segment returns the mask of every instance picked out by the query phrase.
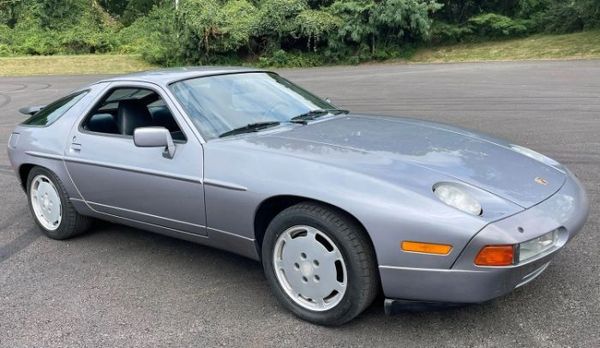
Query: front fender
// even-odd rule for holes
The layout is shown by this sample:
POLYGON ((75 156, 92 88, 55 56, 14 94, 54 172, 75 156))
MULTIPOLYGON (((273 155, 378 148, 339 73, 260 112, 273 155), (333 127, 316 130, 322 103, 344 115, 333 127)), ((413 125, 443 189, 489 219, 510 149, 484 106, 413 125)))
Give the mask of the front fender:
POLYGON ((472 216, 445 205, 435 198, 431 189, 433 183, 450 180, 445 175, 403 163, 380 158, 362 152, 315 144, 293 147, 283 138, 276 148, 272 138, 267 145, 255 137, 252 141, 240 140, 210 142, 204 145, 205 167, 205 195, 208 225, 213 228, 249 238, 254 238, 254 215, 257 208, 264 200, 274 196, 289 195, 309 198, 336 206, 352 215, 363 224, 373 242, 379 265, 436 268, 449 268, 471 238, 493 219, 512 214, 523 209, 492 195, 490 199, 502 213, 496 211, 486 216, 472 216), (454 246, 448 255, 442 256, 402 252, 399 247, 402 240, 422 241, 449 244, 454 246), (327 152, 328 163, 308 156, 327 152))

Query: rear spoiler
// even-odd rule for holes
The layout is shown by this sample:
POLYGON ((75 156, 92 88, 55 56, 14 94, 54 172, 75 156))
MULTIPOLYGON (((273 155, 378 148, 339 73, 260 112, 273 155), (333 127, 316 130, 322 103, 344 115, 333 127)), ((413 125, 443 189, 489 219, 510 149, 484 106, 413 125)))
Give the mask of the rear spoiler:
POLYGON ((36 106, 30 106, 19 109, 19 112, 26 115, 31 115, 31 116, 43 109, 46 106, 44 105, 40 105, 36 106))

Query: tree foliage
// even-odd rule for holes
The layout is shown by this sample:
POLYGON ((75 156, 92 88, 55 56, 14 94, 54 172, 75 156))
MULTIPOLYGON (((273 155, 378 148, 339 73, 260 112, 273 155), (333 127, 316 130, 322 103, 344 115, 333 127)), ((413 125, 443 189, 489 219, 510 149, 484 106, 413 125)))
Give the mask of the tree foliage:
POLYGON ((340 18, 340 25, 337 32, 332 37, 332 45, 334 49, 345 46, 354 46, 361 50, 367 49, 374 53, 378 45, 400 45, 405 42, 414 41, 422 41, 428 38, 431 22, 430 13, 442 7, 434 1, 406 0, 382 0, 378 2, 371 0, 351 0, 349 1, 336 1, 330 7, 330 11, 340 18))
POLYGON ((182 48, 177 40, 178 30, 176 23, 176 14, 170 7, 154 7, 147 16, 142 17, 137 20, 131 25, 120 30, 117 37, 120 53, 136 53, 141 54, 144 59, 151 63, 166 65, 173 65, 180 61, 180 56, 182 52, 182 48))
POLYGON ((148 15, 152 10, 154 6, 161 6, 173 2, 168 0, 98 0, 98 3, 110 14, 121 21, 125 26, 129 25, 139 18, 148 15))
POLYGON ((303 66, 338 61, 352 62, 370 59, 388 58, 410 53, 415 46, 423 44, 498 39, 540 32, 564 33, 600 27, 600 0, 179 0, 179 8, 175 9, 175 0, 0 0, 0 55, 93 53, 98 52, 124 52, 141 54, 147 61, 165 65, 233 62, 250 59, 262 64, 303 66))
POLYGON ((471 27, 471 33, 483 38, 487 38, 513 36, 520 35, 528 31, 528 29, 524 21, 514 20, 506 16, 493 13, 488 13, 472 17, 468 21, 471 27))
POLYGON ((4 54, 24 54, 39 55, 107 52, 112 51, 117 46, 113 36, 118 27, 118 25, 95 0, 0 0, 0 19, 5 27, 0 38, 0 44, 5 44, 4 54))
POLYGON ((305 9, 298 14, 294 20, 293 27, 295 28, 294 35, 295 38, 306 38, 307 42, 307 48, 316 52, 319 43, 320 43, 337 30, 342 24, 342 19, 328 12, 310 9, 305 9))

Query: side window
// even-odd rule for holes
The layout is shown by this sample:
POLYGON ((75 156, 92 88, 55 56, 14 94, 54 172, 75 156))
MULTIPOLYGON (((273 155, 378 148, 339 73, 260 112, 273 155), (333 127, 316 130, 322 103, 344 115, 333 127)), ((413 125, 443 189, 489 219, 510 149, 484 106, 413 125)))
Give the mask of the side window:
POLYGON ((123 87, 113 89, 107 93, 88 115, 82 125, 82 128, 87 131, 99 133, 132 136, 135 129, 141 127, 158 126, 167 128, 175 141, 186 141, 185 136, 178 125, 168 107, 157 93, 151 90, 142 88, 123 87))
POLYGON ((64 97, 48 105, 28 119, 22 123, 26 125, 46 126, 51 124, 67 112, 67 111, 87 94, 87 91, 83 91, 64 97))

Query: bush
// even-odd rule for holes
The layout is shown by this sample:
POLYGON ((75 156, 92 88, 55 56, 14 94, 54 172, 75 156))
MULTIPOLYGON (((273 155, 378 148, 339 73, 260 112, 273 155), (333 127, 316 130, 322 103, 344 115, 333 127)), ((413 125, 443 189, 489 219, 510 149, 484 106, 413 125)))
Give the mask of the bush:
POLYGON ((0 43, 0 57, 5 57, 10 56, 13 54, 12 50, 10 46, 2 43, 0 43))
POLYGON ((264 0, 259 2, 259 10, 255 33, 256 37, 263 37, 269 40, 269 46, 279 47, 283 38, 293 33, 296 28, 296 23, 294 19, 303 11, 309 8, 305 0, 264 0))
POLYGON ((473 33, 478 36, 484 38, 491 38, 506 37, 522 35, 528 32, 527 21, 523 20, 514 20, 508 17, 492 13, 489 13, 469 18, 468 23, 473 33))
POLYGON ((538 13, 533 17, 538 31, 553 33, 568 33, 583 30, 585 24, 579 9, 574 2, 557 2, 545 11, 538 13))
POLYGON ((366 57, 375 57, 378 50, 390 48, 395 51, 406 42, 420 42, 428 37, 432 21, 429 16, 430 13, 439 9, 439 5, 433 1, 407 0, 384 0, 377 2, 370 0, 353 0, 347 1, 337 0, 330 6, 329 11, 341 19, 341 23, 336 33, 330 35, 328 42, 329 49, 326 53, 335 61, 343 61, 348 55, 359 56, 351 60, 360 61, 367 59, 366 57))
POLYGON ((230 59, 249 47, 252 37, 257 29, 259 18, 258 9, 250 2, 246 0, 232 0, 224 3, 214 0, 190 0, 183 3, 177 16, 179 25, 180 40, 183 51, 183 59, 188 62, 197 63, 211 63, 224 58, 230 59))
POLYGON ((34 23, 20 22, 12 31, 12 46, 14 53, 22 55, 48 55, 61 53, 56 33, 54 31, 42 29, 34 23))
POLYGON ((281 49, 270 54, 260 57, 257 65, 260 67, 312 67, 322 65, 326 63, 326 60, 320 55, 314 53, 292 52, 287 52, 281 49))
POLYGON ((305 37, 307 40, 307 48, 317 52, 317 46, 321 41, 325 41, 329 35, 337 30, 341 24, 341 19, 327 12, 309 9, 307 9, 299 13, 295 20, 295 24, 296 28, 295 33, 295 37, 305 37))
POLYGON ((233 0, 227 2, 219 11, 218 24, 220 28, 220 36, 219 49, 221 52, 236 51, 243 47, 248 46, 258 21, 258 9, 251 3, 246 0, 233 0))
POLYGON ((311 66, 327 63, 356 63, 368 60, 409 57, 416 47, 429 41, 438 44, 511 37, 544 31, 562 33, 600 27, 600 0, 460 0, 180 0, 177 12, 173 0, 0 0, 0 55, 37 55, 116 52, 140 54, 148 62, 161 65, 192 64, 237 64, 258 59, 259 65, 290 66, 311 66))
POLYGON ((395 43, 401 43, 401 39, 407 38, 413 41, 420 41, 429 37, 430 29, 432 21, 429 15, 442 7, 433 1, 409 0, 383 0, 373 7, 371 22, 376 26, 376 35, 383 39, 388 38, 395 43))
POLYGON ((451 24, 439 21, 435 21, 432 25, 431 29, 430 40, 431 42, 436 44, 445 43, 454 43, 461 42, 465 40, 472 35, 472 31, 471 27, 467 25, 463 25, 451 24))
POLYGON ((105 53, 112 52, 118 44, 113 31, 102 31, 87 27, 85 28, 75 27, 58 33, 57 38, 60 45, 59 52, 65 54, 76 54, 99 53, 105 53))
POLYGON ((596 0, 588 0, 562 1, 554 0, 547 8, 532 15, 537 31, 552 33, 567 33, 600 28, 600 1, 596 0))
POLYGON ((122 53, 133 53, 142 55, 143 59, 150 63, 168 66, 178 64, 181 60, 181 50, 178 39, 178 31, 176 25, 176 18, 175 13, 170 7, 154 7, 147 16, 139 18, 131 26, 124 28, 119 32, 117 37, 118 45, 118 51, 122 53))
POLYGON ((349 1, 336 1, 330 6, 329 10, 333 14, 341 18, 341 25, 338 29, 337 33, 331 36, 330 41, 331 46, 335 49, 348 44, 358 44, 371 41, 372 36, 374 35, 375 29, 371 21, 371 15, 375 3, 371 1, 351 0, 349 1))
POLYGON ((399 46, 387 46, 382 48, 376 49, 373 54, 362 58, 363 61, 376 60, 401 59, 409 59, 415 54, 416 48, 412 45, 406 44, 399 46))
POLYGON ((600 28, 600 1, 594 0, 580 0, 580 12, 582 15, 582 19, 584 23, 583 29, 586 30, 600 28))
POLYGON ((115 49, 114 31, 118 27, 94 1, 90 7, 87 0, 24 0, 7 4, 4 17, 7 22, 17 21, 15 25, 11 28, 5 25, 0 30, 0 42, 10 46, 10 51, 15 54, 43 55, 60 54, 70 54, 108 52, 115 49))
POLYGON ((2 24, 0 24, 0 44, 11 45, 12 43, 12 32, 11 28, 6 25, 2 24))

